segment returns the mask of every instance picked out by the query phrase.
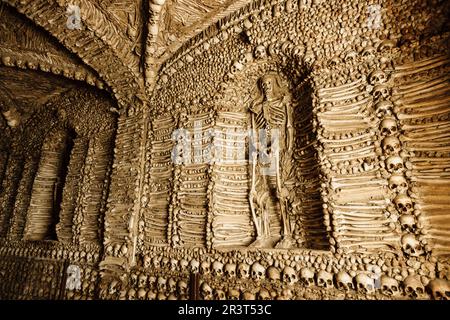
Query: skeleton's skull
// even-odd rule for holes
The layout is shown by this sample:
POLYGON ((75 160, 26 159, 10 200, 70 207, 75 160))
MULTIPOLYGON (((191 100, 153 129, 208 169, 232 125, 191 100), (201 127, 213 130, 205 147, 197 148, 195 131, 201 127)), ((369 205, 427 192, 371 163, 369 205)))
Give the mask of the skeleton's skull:
POLYGON ((207 261, 203 261, 200 266, 200 274, 205 275, 210 273, 210 262, 207 261))
POLYGON ((204 281, 201 285, 200 290, 201 297, 205 300, 212 300, 213 296, 212 290, 210 286, 205 282, 204 281))
POLYGON ((336 280, 337 288, 344 291, 353 290, 354 288, 352 277, 345 271, 341 271, 336 274, 336 280))
POLYGON ((217 300, 226 300, 226 296, 224 291, 220 289, 215 289, 214 294, 214 299, 217 300))
POLYGON ((355 278, 356 286, 357 291, 361 293, 370 293, 374 291, 374 280, 366 274, 364 273, 359 273, 361 274, 357 274, 355 278))
POLYGON ((172 271, 176 271, 177 269, 178 264, 178 260, 177 260, 173 258, 171 260, 170 258, 170 263, 171 269, 172 271))
POLYGON ((260 45, 256 47, 254 51, 254 57, 257 59, 262 59, 266 57, 266 48, 262 45, 260 45))
POLYGON ((381 52, 386 52, 391 50, 396 46, 395 41, 389 39, 385 39, 387 40, 382 41, 377 49, 381 52))
POLYGON ((405 194, 399 194, 394 198, 394 202, 398 211, 403 214, 407 214, 412 212, 414 208, 413 203, 410 197, 409 197, 405 194))
POLYGON ((180 261, 180 266, 182 270, 187 270, 189 266, 189 262, 187 260, 183 259, 181 260, 180 261))
POLYGON ((176 292, 177 288, 177 283, 175 279, 171 278, 169 278, 167 282, 168 286, 169 292, 176 292))
POLYGON ((198 273, 200 268, 200 263, 196 259, 192 259, 190 263, 191 271, 193 273, 198 273))
POLYGON ((243 292, 242 296, 242 300, 256 300, 255 294, 251 293, 253 292, 246 291, 244 292, 243 292))
POLYGON ((115 280, 111 282, 109 286, 108 291, 109 295, 113 296, 117 293, 118 289, 118 281, 115 280))
POLYGON ((289 285, 291 285, 295 284, 298 280, 297 275, 295 271, 292 267, 288 266, 286 266, 283 270, 283 276, 282 274, 283 282, 289 285))
POLYGON ((142 288, 146 287, 147 283, 147 276, 144 274, 140 274, 138 280, 138 285, 141 289, 142 288))
POLYGON ((383 100, 376 103, 375 108, 377 117, 381 118, 392 114, 392 110, 393 106, 391 102, 389 101, 383 100))
POLYGON ((132 288, 128 290, 127 295, 127 299, 130 300, 134 300, 136 296, 136 291, 132 288))
POLYGON ((386 155, 392 155, 396 154, 400 151, 401 147, 401 146, 400 142, 398 138, 394 136, 387 136, 389 137, 385 137, 382 141, 382 146, 383 150, 386 155))
POLYGON ((357 53, 355 51, 351 50, 347 52, 346 53, 344 59, 345 63, 353 61, 356 59, 357 53))
POLYGON ((404 167, 403 163, 403 159, 399 156, 394 155, 387 158, 385 162, 386 163, 386 167, 389 173, 401 173, 404 167))
POLYGON ((158 277, 157 282, 157 287, 158 291, 162 292, 166 290, 166 283, 167 283, 166 279, 162 277, 158 277))
POLYGON ((229 278, 234 278, 236 275, 236 264, 227 263, 224 268, 224 274, 229 278))
POLYGON ((152 262, 153 268, 157 269, 160 268, 160 264, 159 257, 156 256, 152 258, 152 262))
POLYGON ((370 58, 375 56, 376 50, 374 47, 370 46, 367 46, 363 49, 362 56, 366 58, 370 58))
POLYGON ((433 299, 438 300, 450 300, 450 281, 443 279, 434 279, 429 282, 428 287, 432 293, 433 299))
POLYGON ((308 287, 311 286, 315 284, 314 279, 314 272, 308 268, 306 267, 305 267, 300 270, 300 276, 301 282, 303 285, 308 287))
POLYGON ((151 265, 151 260, 149 256, 144 256, 143 263, 144 268, 149 268, 151 265))
POLYGON ((381 121, 380 126, 381 134, 384 136, 390 136, 396 134, 398 130, 397 124, 394 118, 386 118, 381 121))
POLYGON ((257 298, 259 300, 269 300, 271 299, 271 295, 270 295, 269 291, 263 288, 262 287, 258 293, 257 298))
POLYGON ((239 300, 239 298, 240 294, 238 290, 234 289, 229 289, 227 293, 228 300, 239 300))
POLYGON ((223 263, 222 263, 218 261, 214 261, 212 265, 212 272, 214 276, 218 277, 222 276, 223 272, 223 263))
POLYGON ((405 193, 408 187, 407 181, 403 175, 399 175, 395 174, 389 178, 389 189, 397 193, 405 193))
POLYGON ((390 93, 388 86, 384 84, 378 84, 374 86, 373 91, 373 95, 375 100, 379 99, 384 98, 384 99, 388 97, 390 93))
POLYGON ((403 282, 404 289, 406 294, 413 298, 417 298, 421 296, 425 293, 425 289, 421 281, 419 276, 415 275, 411 275, 407 277, 406 277, 403 282))
POLYGON ((400 292, 398 281, 393 278, 390 277, 385 275, 382 275, 380 279, 381 289, 384 294, 390 296, 398 295, 400 292))
POLYGON ((265 269, 260 263, 256 262, 252 265, 251 270, 251 275, 254 280, 261 280, 265 278, 265 269))
POLYGON ((186 282, 183 280, 179 280, 177 283, 177 291, 179 295, 186 295, 188 290, 188 286, 186 282))
POLYGON ((163 257, 161 261, 161 268, 164 269, 169 269, 170 267, 170 259, 167 257, 163 257))
POLYGON ((230 70, 232 74, 234 74, 242 70, 244 66, 243 65, 243 64, 238 61, 235 61, 231 67, 231 70, 230 70))
POLYGON ((324 270, 320 270, 317 275, 317 285, 321 287, 328 288, 332 288, 333 286, 333 278, 332 274, 324 270))
POLYGON ((375 70, 370 76, 370 83, 374 85, 379 84, 381 84, 387 81, 387 75, 381 70, 375 70))
POLYGON ((420 243, 415 237, 413 234, 406 234, 402 236, 401 240, 402 248, 405 253, 406 254, 410 256, 416 257, 421 255, 423 252, 420 243))
POLYGON ((237 269, 238 277, 241 278, 248 278, 250 274, 249 272, 250 270, 250 266, 248 264, 242 263, 238 265, 238 271, 237 269))
POLYGON ((271 266, 267 269, 267 278, 273 282, 280 281, 281 279, 281 274, 277 267, 271 266))
POLYGON ((137 293, 137 296, 138 300, 145 300, 145 299, 147 296, 147 292, 144 288, 140 288, 137 293))
POLYGON ((399 221, 402 227, 402 229, 408 232, 414 233, 416 231, 417 227, 414 215, 410 214, 408 214, 400 216, 399 221))

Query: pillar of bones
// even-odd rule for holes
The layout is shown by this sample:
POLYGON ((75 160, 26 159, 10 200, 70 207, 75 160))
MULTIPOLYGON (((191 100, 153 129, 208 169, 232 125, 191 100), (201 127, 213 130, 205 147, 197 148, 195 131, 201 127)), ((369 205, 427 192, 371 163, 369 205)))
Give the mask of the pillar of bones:
POLYGON ((369 1, 353 0, 213 0, 34 1, 2 0, 0 32, 0 299, 92 299, 187 300, 196 297, 207 300, 334 299, 450 299, 450 94, 449 1, 437 0, 369 1))

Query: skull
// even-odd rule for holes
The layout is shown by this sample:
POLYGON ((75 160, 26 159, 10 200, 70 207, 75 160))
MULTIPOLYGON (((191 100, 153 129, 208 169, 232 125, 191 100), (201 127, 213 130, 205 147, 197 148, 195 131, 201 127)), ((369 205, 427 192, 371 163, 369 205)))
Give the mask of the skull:
POLYGON ((212 290, 210 286, 205 282, 203 282, 200 288, 200 293, 201 295, 204 300, 212 300, 213 296, 212 294, 212 290))
POLYGON ((402 236, 401 241, 402 246, 403 250, 407 255, 415 257, 420 256, 423 252, 419 242, 415 237, 413 234, 406 234, 402 236))
POLYGON ((115 295, 117 293, 118 289, 118 282, 114 280, 114 281, 111 282, 109 286, 108 291, 109 295, 115 295))
POLYGON ((234 74, 238 72, 244 68, 243 64, 237 61, 235 61, 231 67, 231 73, 234 74))
POLYGON ((190 263, 191 271, 193 273, 198 273, 199 271, 200 265, 199 261, 198 261, 194 259, 192 259, 190 263))
POLYGON ((403 175, 399 175, 393 174, 389 179, 389 189, 397 193, 403 193, 407 191, 408 185, 406 180, 403 175))
POLYGON ((333 278, 332 274, 324 270, 320 270, 317 275, 317 285, 321 287, 328 288, 332 288, 333 286, 333 278))
POLYGON ((450 281, 442 279, 434 279, 429 282, 428 287, 432 293, 433 299, 438 300, 450 300, 450 281))
POLYGON ((411 212, 414 209, 413 204, 413 203, 410 197, 409 197, 405 194, 399 194, 394 198, 394 202, 398 211, 403 214, 407 214, 411 212))
POLYGON ((387 77, 385 73, 381 70, 376 70, 370 74, 370 83, 374 85, 383 83, 387 81, 387 77))
POLYGON ((374 47, 370 46, 367 46, 363 49, 362 56, 366 58, 374 57, 376 51, 374 47))
POLYGON ((404 167, 403 163, 403 159, 399 156, 393 155, 395 156, 391 156, 386 159, 386 167, 389 173, 400 173, 404 167))
POLYGON ((222 263, 218 261, 214 261, 212 265, 213 271, 212 270, 213 275, 218 277, 222 276, 223 272, 223 263, 222 263))
POLYGON ((169 278, 167 282, 168 283, 169 291, 169 292, 173 292, 172 293, 176 291, 177 287, 177 283, 173 278, 169 278))
POLYGON ((161 261, 161 268, 164 269, 169 269, 170 267, 170 261, 168 257, 163 257, 161 261))
POLYGON ((274 266, 270 266, 267 270, 267 276, 270 280, 274 282, 277 281, 281 280, 281 274, 279 270, 275 267, 274 266))
POLYGON ((257 296, 258 300, 269 300, 271 299, 271 295, 270 295, 269 291, 263 288, 261 288, 260 291, 259 291, 257 296))
POLYGON ((396 45, 395 41, 387 39, 387 40, 382 41, 379 46, 378 49, 380 52, 384 52, 392 50, 395 46, 396 45))
POLYGON ((400 150, 401 147, 400 142, 398 138, 394 136, 387 136, 389 137, 385 137, 382 141, 382 147, 384 152, 388 155, 392 155, 397 154, 400 150))
POLYGON ((296 283, 298 279, 297 280, 297 275, 295 271, 292 267, 288 266, 286 266, 283 270, 283 282, 287 283, 288 285, 292 285, 296 283))
POLYGON ((384 84, 378 84, 374 86, 373 91, 373 95, 375 99, 376 100, 382 98, 387 98, 389 95, 390 94, 388 86, 384 84))
POLYGON ((374 291, 374 280, 366 274, 364 273, 360 273, 356 275, 355 279, 356 283, 356 287, 359 293, 369 293, 373 291, 374 291))
POLYGON ((143 288, 146 287, 147 283, 147 276, 144 274, 140 274, 138 280, 138 284, 139 288, 143 288))
POLYGON ((188 290, 188 286, 186 282, 183 280, 179 280, 177 283, 177 291, 179 295, 186 295, 188 290))
POLYGON ((241 278, 248 278, 249 276, 249 274, 250 266, 244 263, 242 263, 238 265, 238 271, 237 269, 238 277, 241 278))
POLYGON ((228 278, 232 278, 236 276, 236 264, 227 263, 225 266, 224 273, 228 278))
POLYGON ((187 270, 189 265, 189 262, 187 260, 183 259, 181 260, 180 261, 180 266, 182 270, 187 270))
POLYGON ((143 263, 144 268, 149 268, 151 264, 151 260, 149 256, 144 256, 143 263))
POLYGON ((338 289, 346 291, 355 289, 354 288, 352 277, 345 271, 341 271, 336 274, 336 282, 338 289))
POLYGON ((417 228, 415 218, 412 214, 408 214, 400 216, 399 221, 402 227, 402 229, 408 232, 414 233, 417 228))
POLYGON ((308 268, 306 267, 305 267, 300 270, 300 277, 302 284, 308 287, 313 285, 315 284, 314 279, 314 272, 308 268))
POLYGON ((398 130, 396 121, 392 118, 386 118, 381 121, 380 126, 381 134, 384 136, 389 136, 394 134, 397 133, 398 130))
POLYGON ((160 262, 158 257, 156 256, 152 258, 152 262, 153 266, 155 269, 159 269, 160 267, 160 262))
POLYGON ((228 300, 239 300, 239 298, 240 294, 238 290, 234 289, 229 289, 227 294, 228 300))
POLYGON ((224 291, 219 289, 215 289, 214 294, 214 299, 217 300, 226 300, 226 296, 224 291))
POLYGON ((256 280, 261 280, 265 278, 265 269, 260 263, 256 262, 252 265, 251 270, 251 274, 253 279, 256 280))
POLYGON ((346 51, 344 60, 346 63, 349 62, 354 61, 357 55, 355 51, 351 50, 347 52, 346 51))
POLYGON ((266 57, 266 48, 262 45, 260 45, 256 47, 254 51, 254 57, 257 59, 262 59, 266 57))
POLYGON ((405 292, 407 295, 413 298, 417 298, 421 296, 425 293, 425 290, 423 285, 418 275, 410 275, 404 279, 403 284, 405 292))
POLYGON ((205 275, 209 273, 210 271, 210 263, 207 261, 203 261, 200 266, 200 274, 205 275))
POLYGON ((166 290, 166 284, 167 280, 162 277, 158 277, 157 282, 157 287, 158 291, 162 292, 166 290))
POLYGON ((255 294, 252 293, 248 291, 244 291, 246 292, 243 292, 242 296, 242 300, 256 300, 255 294))
POLYGON ((176 259, 172 258, 171 260, 170 258, 170 263, 171 269, 172 271, 176 271, 178 265, 178 261, 176 259))
POLYGON ((400 289, 399 286, 398 281, 393 278, 390 277, 385 275, 382 275, 380 279, 381 289, 384 294, 390 296, 396 295, 400 293, 400 289))
POLYGON ((391 102, 383 100, 376 103, 375 108, 377 116, 377 117, 382 118, 380 117, 388 116, 392 114, 392 108, 393 106, 391 102))
POLYGON ((144 300, 147 296, 147 292, 144 288, 140 288, 137 293, 137 296, 139 300, 144 300))
POLYGON ((128 300, 134 300, 136 296, 136 292, 135 290, 131 288, 131 289, 128 290, 127 296, 128 300))

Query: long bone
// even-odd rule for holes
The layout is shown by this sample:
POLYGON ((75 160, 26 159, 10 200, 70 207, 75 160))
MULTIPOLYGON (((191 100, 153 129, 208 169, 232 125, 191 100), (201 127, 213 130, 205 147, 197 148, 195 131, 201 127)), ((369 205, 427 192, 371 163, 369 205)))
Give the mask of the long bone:
POLYGON ((424 118, 442 114, 444 113, 448 113, 449 111, 449 105, 447 105, 442 107, 442 109, 435 110, 425 111, 419 113, 409 114, 399 114, 397 115, 398 119, 403 120, 411 119, 424 118))
POLYGON ((401 128, 406 132, 414 131, 414 132, 418 133, 420 129, 424 130, 425 132, 428 128, 432 127, 443 128, 450 128, 450 124, 447 120, 443 120, 441 121, 436 121, 428 123, 413 124, 409 124, 405 122, 401 123, 401 128))
POLYGON ((398 94, 399 95, 401 96, 406 95, 417 92, 419 90, 421 90, 429 88, 444 83, 450 79, 450 76, 438 76, 423 81, 413 82, 411 84, 398 86, 397 90, 394 96, 398 94))
POLYGON ((441 60, 436 59, 436 61, 431 62, 427 65, 423 64, 423 67, 419 67, 419 68, 416 67, 412 69, 396 69, 396 72, 393 73, 394 78, 404 77, 410 75, 430 70, 431 69, 437 68, 446 64, 450 61, 450 60, 445 59, 445 60, 441 59, 441 60), (399 70, 403 70, 404 71, 399 71, 399 70))

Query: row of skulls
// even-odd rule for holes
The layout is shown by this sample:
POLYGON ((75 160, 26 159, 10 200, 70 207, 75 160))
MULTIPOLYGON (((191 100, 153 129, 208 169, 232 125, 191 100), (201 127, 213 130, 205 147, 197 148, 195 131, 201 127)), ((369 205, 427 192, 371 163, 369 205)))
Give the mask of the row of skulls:
POLYGON ((376 115, 381 119, 380 124, 380 134, 382 138, 381 145, 386 169, 389 174, 388 183, 389 189, 397 195, 393 200, 396 208, 400 215, 399 220, 402 230, 406 232, 401 239, 402 248, 405 254, 409 256, 420 256, 423 252, 421 245, 414 235, 417 227, 414 214, 413 215, 414 207, 412 200, 407 194, 408 188, 408 184, 404 174, 405 168, 401 143, 398 137, 399 132, 392 102, 390 100, 389 78, 383 70, 376 70, 371 74, 369 79, 372 85, 377 86, 384 85, 388 94, 379 96, 374 93, 374 98, 376 102, 376 115))

